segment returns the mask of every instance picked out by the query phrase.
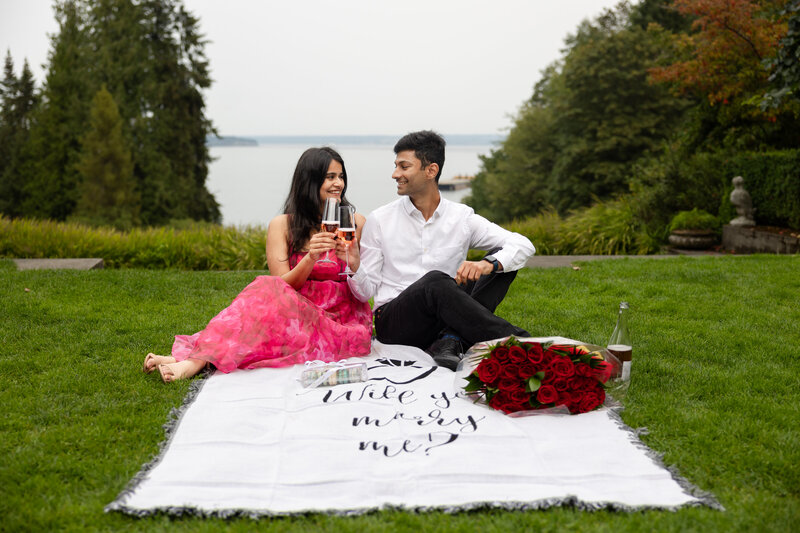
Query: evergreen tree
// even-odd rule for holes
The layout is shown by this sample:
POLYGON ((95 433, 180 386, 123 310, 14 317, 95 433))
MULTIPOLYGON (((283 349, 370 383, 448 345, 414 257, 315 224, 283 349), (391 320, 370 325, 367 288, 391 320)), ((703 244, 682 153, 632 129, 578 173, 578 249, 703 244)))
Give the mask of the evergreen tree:
POLYGON ((0 98, 2 102, 2 111, 0 115, 0 212, 12 217, 21 214, 22 193, 21 170, 25 162, 25 148, 29 139, 32 112, 37 102, 35 91, 35 83, 27 61, 24 62, 20 77, 16 78, 13 71, 13 61, 9 51, 6 58, 0 98))
POLYGON ((206 43, 198 33, 197 20, 184 10, 181 0, 59 0, 54 7, 61 31, 53 37, 42 108, 35 118, 29 146, 32 164, 25 172, 27 199, 24 204, 26 213, 35 216, 64 219, 72 213, 78 201, 81 176, 76 167, 81 150, 81 139, 86 132, 92 98, 104 83, 116 103, 122 122, 122 138, 131 151, 136 188, 141 198, 140 221, 145 224, 159 224, 182 218, 216 221, 220 219, 219 206, 205 186, 210 156, 204 140, 213 129, 206 116, 202 91, 211 84, 203 48, 206 43))
POLYGON ((134 147, 135 173, 142 199, 141 221, 150 224, 158 224, 182 218, 216 221, 220 219, 219 206, 205 186, 210 157, 204 141, 213 128, 205 117, 202 90, 210 86, 208 67, 203 50, 205 43, 197 32, 197 20, 185 11, 179 0, 147 0, 134 4, 127 0, 102 0, 92 4, 90 15, 99 68, 119 103, 122 116, 130 119, 128 131, 134 147))
POLYGON ((13 126, 14 102, 16 98, 17 80, 14 71, 13 60, 9 50, 7 52, 4 65, 4 74, 3 79, 0 83, 0 212, 9 215, 12 207, 11 197, 13 193, 11 189, 12 185, 6 178, 6 171, 10 164, 12 155, 10 147, 14 130, 13 126))
POLYGON ((59 32, 51 37, 48 68, 42 92, 42 103, 34 114, 29 143, 26 147, 27 162, 22 171, 22 179, 24 183, 24 196, 22 214, 27 216, 65 220, 73 211, 77 202, 80 176, 76 166, 80 152, 80 138, 86 127, 91 96, 90 81, 93 72, 85 25, 86 14, 77 1, 66 0, 55 4, 54 10, 59 26, 59 32))
POLYGON ((122 229, 127 229, 137 224, 140 205, 133 178, 133 165, 130 152, 126 146, 122 131, 122 120, 112 96, 103 85, 94 98, 90 116, 89 132, 82 138, 82 151, 77 167, 82 176, 81 194, 75 210, 74 218, 96 225, 110 225, 122 229))

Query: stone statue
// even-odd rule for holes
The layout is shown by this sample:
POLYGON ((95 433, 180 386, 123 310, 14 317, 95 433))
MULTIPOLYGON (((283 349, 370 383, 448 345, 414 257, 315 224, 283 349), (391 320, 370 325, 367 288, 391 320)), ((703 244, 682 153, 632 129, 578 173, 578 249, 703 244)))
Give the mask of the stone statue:
POLYGON ((733 178, 732 182, 734 186, 734 190, 730 193, 730 199, 731 203, 736 209, 738 216, 730 221, 730 225, 743 226, 751 226, 755 225, 755 221, 753 217, 755 210, 752 206, 752 202, 750 194, 744 188, 744 180, 742 176, 738 176, 733 178))

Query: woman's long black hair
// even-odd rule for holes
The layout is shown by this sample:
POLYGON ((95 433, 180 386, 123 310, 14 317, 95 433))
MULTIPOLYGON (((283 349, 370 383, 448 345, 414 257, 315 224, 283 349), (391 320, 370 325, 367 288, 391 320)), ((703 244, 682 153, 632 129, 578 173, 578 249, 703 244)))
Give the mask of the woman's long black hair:
POLYGON ((308 240, 313 232, 320 229, 322 205, 320 199, 320 190, 332 160, 339 162, 342 166, 344 184, 341 195, 341 205, 350 205, 345 196, 347 185, 347 175, 343 159, 336 151, 329 147, 310 148, 303 153, 298 161, 293 177, 289 194, 284 205, 284 213, 289 215, 289 232, 288 241, 290 253, 301 250, 308 240))

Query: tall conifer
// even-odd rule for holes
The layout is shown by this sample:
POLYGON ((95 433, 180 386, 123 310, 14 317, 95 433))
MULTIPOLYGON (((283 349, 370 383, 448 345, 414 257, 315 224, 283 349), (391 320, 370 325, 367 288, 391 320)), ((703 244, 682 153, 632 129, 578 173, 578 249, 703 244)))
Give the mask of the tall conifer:
POLYGON ((76 165, 80 151, 80 137, 86 128, 89 106, 93 92, 90 87, 93 72, 85 26, 86 14, 79 2, 67 0, 56 3, 54 8, 59 27, 59 32, 51 36, 51 49, 48 56, 48 68, 42 92, 42 103, 34 114, 30 140, 26 148, 29 162, 22 171, 25 196, 22 207, 23 215, 64 221, 73 211, 77 202, 80 177, 76 165))
POLYGON ((10 141, 13 134, 12 118, 13 114, 13 104, 16 94, 17 81, 14 71, 13 60, 9 50, 7 52, 4 64, 4 75, 0 85, 0 213, 11 214, 9 210, 11 206, 10 198, 11 194, 11 185, 6 178, 6 170, 9 166, 11 159, 10 141))
POLYGON ((26 151, 31 125, 31 116, 37 101, 34 79, 26 59, 19 78, 14 75, 13 62, 9 51, 6 58, 0 98, 2 109, 0 113, 0 213, 13 217, 21 214, 21 208, 23 188, 21 174, 26 162, 26 151))
POLYGON ((82 139, 82 151, 77 167, 83 178, 80 188, 81 193, 76 208, 74 218, 96 225, 110 225, 122 229, 127 229, 137 224, 140 207, 139 198, 133 178, 133 165, 130 151, 125 144, 122 132, 122 120, 112 96, 104 84, 94 97, 90 117, 90 129, 82 139))

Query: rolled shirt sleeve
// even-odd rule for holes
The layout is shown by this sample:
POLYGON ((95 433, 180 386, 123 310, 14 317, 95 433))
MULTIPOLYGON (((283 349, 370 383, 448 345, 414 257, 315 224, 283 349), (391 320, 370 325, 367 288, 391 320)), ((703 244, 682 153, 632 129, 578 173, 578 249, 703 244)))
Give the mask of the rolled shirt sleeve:
POLYGON ((524 267, 528 259, 535 254, 535 248, 529 239, 520 234, 505 229, 489 221, 483 217, 473 212, 467 219, 467 223, 470 229, 471 238, 470 243, 470 248, 485 250, 494 250, 498 248, 493 254, 503 267, 503 271, 514 271, 524 267))

